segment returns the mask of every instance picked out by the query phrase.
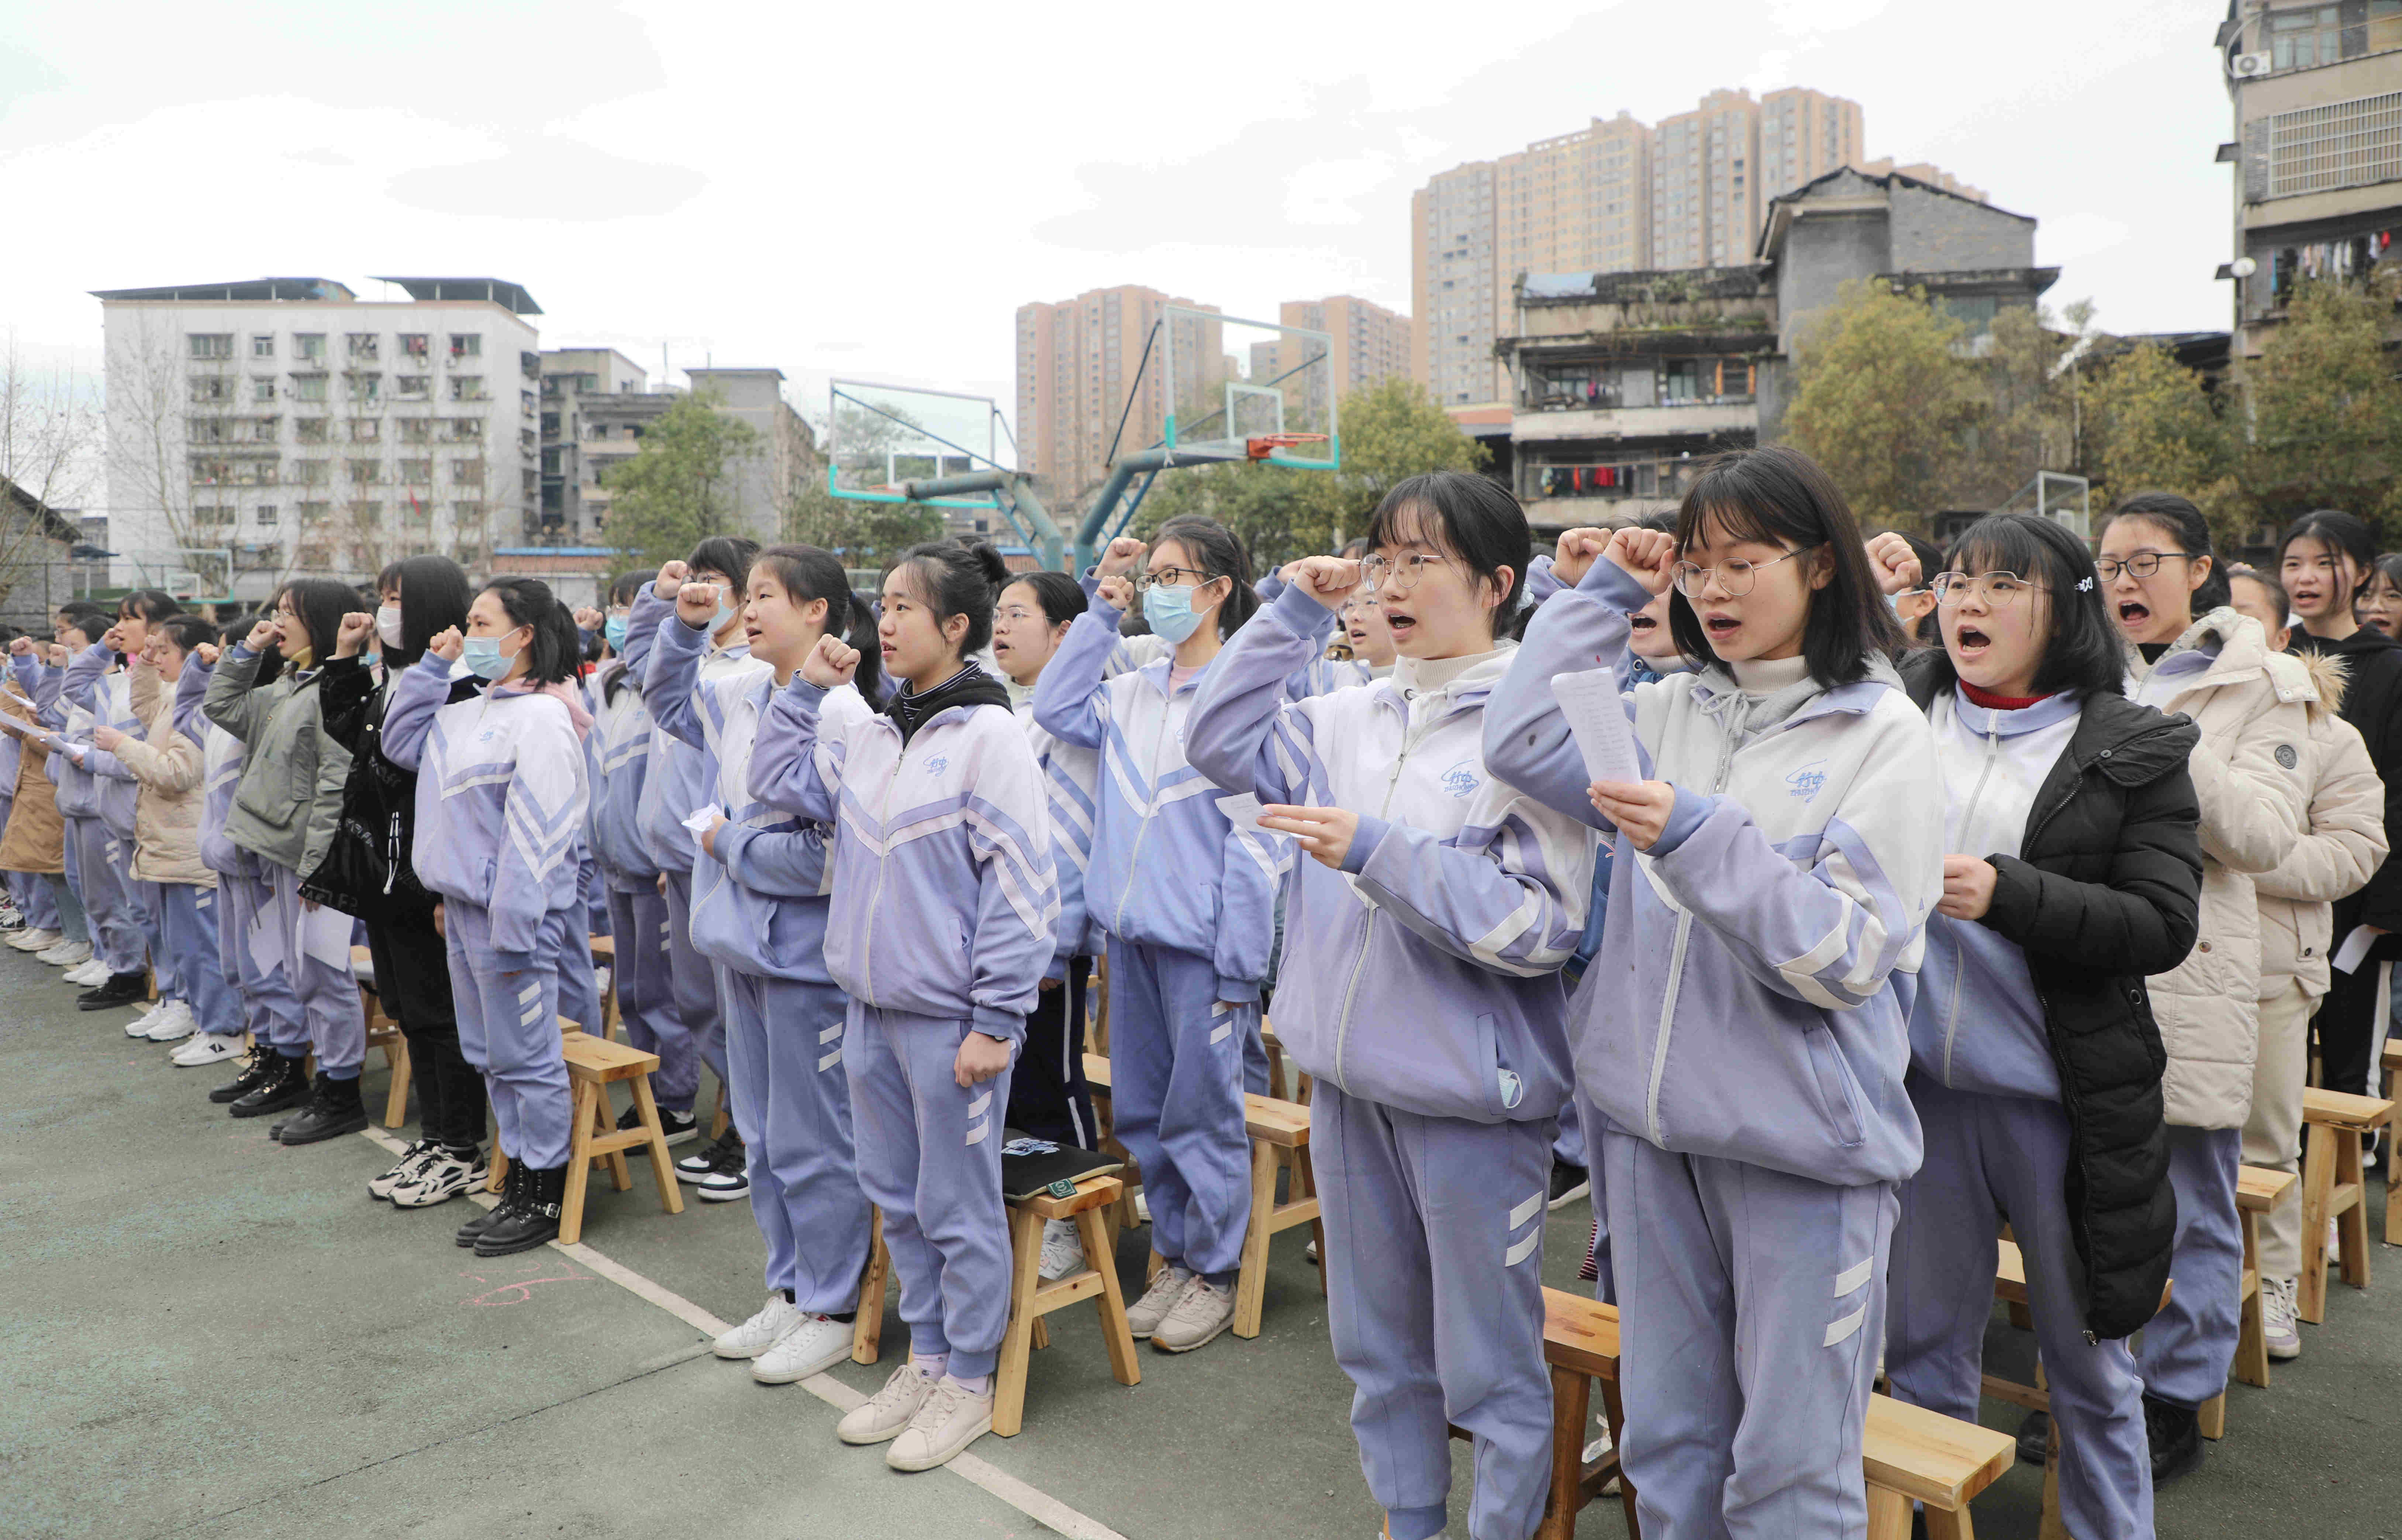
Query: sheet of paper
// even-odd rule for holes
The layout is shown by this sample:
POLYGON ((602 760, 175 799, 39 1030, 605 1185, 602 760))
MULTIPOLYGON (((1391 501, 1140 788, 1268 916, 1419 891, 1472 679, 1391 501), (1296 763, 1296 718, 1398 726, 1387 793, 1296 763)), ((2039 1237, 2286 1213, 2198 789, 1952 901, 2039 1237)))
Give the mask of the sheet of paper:
POLYGON ((283 935, 271 922, 272 910, 270 906, 261 910, 247 926, 244 939, 254 964, 262 975, 273 976, 283 969, 286 951, 283 935))
POLYGON ((2378 932, 2364 924, 2355 927, 2345 939, 2332 961, 2332 966, 2336 970, 2348 974, 2355 971, 2379 936, 2378 932))
POLYGON ((704 804, 683 821, 683 826, 697 835, 705 833, 722 815, 721 810, 714 804, 704 804))
POLYGON ((303 911, 300 928, 302 948, 306 956, 330 969, 347 972, 351 967, 351 946, 354 923, 352 916, 327 905, 320 905, 315 911, 303 911))
MULTIPOLYGON (((1231 823, 1238 827, 1260 828, 1258 820, 1263 816, 1263 805, 1254 794, 1241 793, 1217 798, 1216 805, 1231 823)), ((1263 829, 1263 832, 1278 833, 1283 832, 1263 829)))
POLYGON ((1636 782, 1644 779, 1633 730, 1611 670, 1605 668, 1553 675, 1551 684, 1582 756, 1589 777, 1595 781, 1636 782))

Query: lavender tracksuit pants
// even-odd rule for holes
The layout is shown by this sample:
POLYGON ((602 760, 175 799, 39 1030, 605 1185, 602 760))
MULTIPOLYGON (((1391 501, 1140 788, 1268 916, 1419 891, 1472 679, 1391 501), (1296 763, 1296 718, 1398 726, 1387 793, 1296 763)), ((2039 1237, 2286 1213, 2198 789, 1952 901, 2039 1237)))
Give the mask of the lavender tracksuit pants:
POLYGON ((1992 1312, 1998 1221, 2007 1217, 2024 1260, 2029 1305, 2062 1439, 2059 1502, 2068 1532, 2095 1540, 2148 1540, 2154 1532, 2149 1449, 2135 1364, 2124 1340, 2086 1341, 2082 1317, 2085 1290, 2064 1193, 2070 1133, 2059 1102, 1951 1090, 1916 1074, 1908 1085, 1925 1134, 1926 1163, 1902 1188, 1891 1258, 1885 1363, 1898 1400, 1971 1423, 1978 1417, 1984 1335, 1992 1312))
POLYGON ((1249 1044, 1260 1038, 1256 1003, 1221 1011, 1216 999, 1216 973, 1210 959, 1170 948, 1125 942, 1109 940, 1114 1133, 1139 1164, 1152 1221, 1153 1248, 1167 1261, 1223 1284, 1236 1272, 1250 1209, 1250 1157, 1243 1099, 1251 1070, 1249 1044))
POLYGON ((298 1004, 321 1073, 338 1080, 359 1076, 366 1052, 366 1024, 357 982, 349 958, 352 917, 324 905, 311 909, 300 895, 297 873, 271 862, 261 862, 272 896, 271 923, 283 938, 284 977, 298 1004))
POLYGON ((153 956, 159 958, 159 987, 161 999, 181 999, 190 1008, 202 1032, 222 1036, 238 1036, 243 1029, 243 1011, 230 971, 221 965, 222 949, 219 937, 220 905, 217 888, 179 883, 141 884, 145 903, 157 917, 161 948, 153 956))
POLYGON ((766 978, 722 969, 732 1117, 745 1143, 751 1205, 766 1248, 766 1283, 770 1291, 788 1289, 802 1311, 837 1315, 854 1310, 869 1242, 870 1207, 858 1180, 849 1079, 842 1066, 849 997, 835 984, 766 978))
POLYGON ((1645 1540, 1797 1540, 1865 1534, 1868 1515, 1862 1460, 1865 1418, 1884 1326, 1886 1262, 1898 1203, 1895 1184, 1839 1187, 1728 1159, 1672 1153, 1607 1125, 1601 1138, 1613 1276, 1622 1317, 1622 1383, 1629 1415, 1620 1454, 1636 1493, 1645 1540))
POLYGON ((718 999, 714 964, 692 946, 690 935, 692 880, 690 871, 668 871, 666 891, 668 993, 650 1018, 663 1066, 654 1079, 656 1096, 661 1106, 689 1112, 697 1095, 700 1066, 705 1062, 723 1085, 727 1076, 722 1001, 718 999))
POLYGON ((492 1101, 500 1147, 511 1159, 531 1169, 552 1169, 566 1163, 572 1132, 572 1095, 558 1022, 559 964, 589 956, 583 908, 552 912, 545 917, 531 969, 505 972, 495 963, 489 910, 455 898, 444 903, 445 930, 462 1056, 484 1076, 492 1101))
POLYGON ((662 1066, 652 1077, 655 1099, 661 1107, 689 1113, 696 1093, 697 1060, 673 1008, 673 989, 669 953, 670 926, 666 898, 651 886, 628 891, 611 887, 606 893, 611 932, 614 943, 614 980, 621 1023, 631 1047, 658 1055, 662 1066), (670 1065, 682 1073, 680 1081, 670 1075, 670 1065))
POLYGON ((145 942, 133 902, 111 852, 117 843, 100 818, 69 816, 64 820, 72 877, 90 928, 94 953, 105 962, 112 974, 140 972, 145 966, 145 942))
MULTIPOLYGON (((2143 1330, 2139 1364, 2145 1389, 2157 1397, 2192 1409, 2225 1390, 2240 1327, 2242 1238, 2236 1190, 2241 1162, 2241 1129, 2204 1129, 2168 1125, 2169 1181, 2175 1200, 2176 1231, 2170 1272, 2174 1283, 2168 1301, 2143 1330)), ((2305 1245, 2319 1238, 2303 1236, 2305 1245)))
POLYGON ((57 931, 61 928, 59 913, 47 877, 42 874, 10 872, 7 875, 8 890, 29 929, 57 931))
POLYGON ((224 910, 219 919, 219 949, 226 971, 236 983, 245 1001, 252 1034, 285 1058, 305 1058, 311 1050, 306 1016, 291 983, 284 958, 287 944, 277 927, 272 887, 262 876, 220 874, 218 890, 224 910))
POLYGON ((883 1211, 885 1242, 900 1278, 901 1314, 910 1327, 913 1355, 948 1354, 947 1373, 964 1380, 994 1372, 1010 1310, 1012 1249, 999 1178, 1010 1071, 965 1090, 955 1083, 954 1062, 969 1024, 871 1008, 852 1000, 841 1043, 856 1133, 859 1184, 867 1200, 883 1211))
POLYGON ((1326 1230, 1331 1331, 1338 1361, 1356 1386, 1351 1419, 1371 1495, 1387 1511, 1392 1540, 1423 1540, 1443 1531, 1453 1470, 1447 1428, 1455 1423, 1472 1435, 1476 1478, 1468 1533, 1477 1540, 1524 1540, 1542 1517, 1551 1466, 1553 1393, 1544 1359, 1541 1250, 1553 1126, 1551 1121, 1490 1124, 1415 1114, 1346 1095, 1321 1079, 1312 1091, 1311 1146, 1326 1230))

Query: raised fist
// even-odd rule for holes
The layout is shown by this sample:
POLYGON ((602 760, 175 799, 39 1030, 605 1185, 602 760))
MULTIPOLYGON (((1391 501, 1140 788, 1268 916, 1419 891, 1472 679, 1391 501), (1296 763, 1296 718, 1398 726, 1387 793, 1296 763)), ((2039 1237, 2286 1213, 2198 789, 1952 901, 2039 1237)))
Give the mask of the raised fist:
POLYGON ((1676 555, 1675 538, 1664 531, 1628 527, 1610 533, 1604 555, 1632 576, 1655 597, 1666 593, 1671 584, 1676 555))
POLYGON ((707 628, 716 616, 719 600, 719 590, 715 584, 695 582, 683 584, 676 597, 676 612, 679 619, 694 629, 707 628))
POLYGON ((1121 536, 1111 541, 1097 566, 1096 576, 1105 579, 1131 572, 1141 560, 1146 549, 1144 543, 1131 536, 1121 536))
POLYGON ((447 662, 456 662, 463 652, 463 639, 459 629, 454 626, 446 629, 432 639, 428 645, 428 651, 447 662))
POLYGON ((357 656, 376 628, 376 617, 370 613, 353 612, 345 614, 340 622, 334 652, 335 657, 347 658, 357 656))
POLYGON ((1556 544, 1553 561, 1553 573, 1564 585, 1576 586, 1589 571, 1593 562, 1602 555, 1609 542, 1611 531, 1591 527, 1579 527, 1563 531, 1556 544))
POLYGON ((654 586, 654 592, 658 598, 672 602, 676 600, 682 588, 689 577, 689 569, 685 561, 670 560, 662 565, 654 586))
POLYGON ((835 634, 823 634, 802 666, 801 674, 812 684, 823 689, 831 689, 850 681, 854 675, 860 659, 860 653, 835 634))
POLYGON ((1134 583, 1130 577, 1120 575, 1101 578, 1096 595, 1100 600, 1111 605, 1122 613, 1129 612, 1133 607, 1136 591, 1134 583))
POLYGON ((280 625, 272 618, 257 622, 245 639, 245 644, 253 653, 262 653, 279 642, 281 635, 280 625))

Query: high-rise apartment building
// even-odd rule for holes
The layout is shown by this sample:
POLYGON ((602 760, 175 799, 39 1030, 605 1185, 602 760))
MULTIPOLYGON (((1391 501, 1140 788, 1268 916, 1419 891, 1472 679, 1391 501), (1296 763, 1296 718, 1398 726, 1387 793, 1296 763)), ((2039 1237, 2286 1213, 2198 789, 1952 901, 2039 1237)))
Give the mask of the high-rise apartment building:
POLYGON ((1511 325, 1512 284, 1521 272, 1630 270, 1740 265, 1750 260, 1767 199, 1862 156, 1862 112, 1858 103, 1804 88, 1789 88, 1755 100, 1745 90, 1715 90, 1691 111, 1649 126, 1624 113, 1490 161, 1471 162, 1437 175, 1413 198, 1415 367, 1418 377, 1445 406, 1501 400, 1507 392, 1505 371, 1495 356, 1495 339, 1511 325))
POLYGON ((587 505, 584 445, 591 432, 586 406, 600 398, 644 392, 648 382, 642 367, 613 348, 546 350, 541 354, 540 420, 541 461, 540 505, 536 539, 548 544, 577 545, 589 542, 600 532, 599 508, 587 505))
POLYGON ((293 572, 364 580, 398 557, 434 552, 473 566, 533 531, 539 490, 537 306, 519 285, 491 278, 389 278, 408 298, 368 302, 338 281, 280 277, 238 282, 102 291, 106 390, 105 434, 113 582, 184 588, 209 597, 262 598, 293 572))
POLYGON ((1278 381, 1288 398, 1287 423, 1319 423, 1326 420, 1330 394, 1336 403, 1354 391, 1394 376, 1411 376, 1413 341, 1409 318, 1355 296, 1336 296, 1318 300, 1285 301, 1279 307, 1279 324, 1327 333, 1329 365, 1324 368, 1305 368, 1304 339, 1289 338, 1250 344, 1249 382, 1262 387, 1278 381))
MULTIPOLYGON (((1063 302, 1023 304, 1016 312, 1015 422, 1020 470, 1039 474, 1046 497, 1070 507, 1106 475, 1113 440, 1120 454, 1161 442, 1170 404, 1163 350, 1152 337, 1167 306, 1205 311, 1216 309, 1137 284, 1093 290, 1063 302)), ((1179 319, 1174 352, 1180 376, 1175 399, 1194 401, 1238 367, 1223 356, 1222 328, 1215 323, 1188 317, 1179 319)))

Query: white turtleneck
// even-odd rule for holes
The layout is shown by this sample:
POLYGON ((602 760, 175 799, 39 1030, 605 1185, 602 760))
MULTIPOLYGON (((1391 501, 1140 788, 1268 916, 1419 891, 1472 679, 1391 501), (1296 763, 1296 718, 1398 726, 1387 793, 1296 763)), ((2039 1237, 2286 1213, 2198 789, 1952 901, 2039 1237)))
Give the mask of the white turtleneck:
POLYGON ((1391 676, 1393 681, 1406 697, 1438 691, 1479 664, 1498 655, 1499 649, 1493 649, 1483 653, 1431 660, 1397 657, 1391 676))
POLYGON ((1733 662, 1728 666, 1739 687, 1746 695, 1755 698, 1764 697, 1800 682, 1809 675, 1805 655, 1798 654, 1788 658, 1770 660, 1756 659, 1733 662))

